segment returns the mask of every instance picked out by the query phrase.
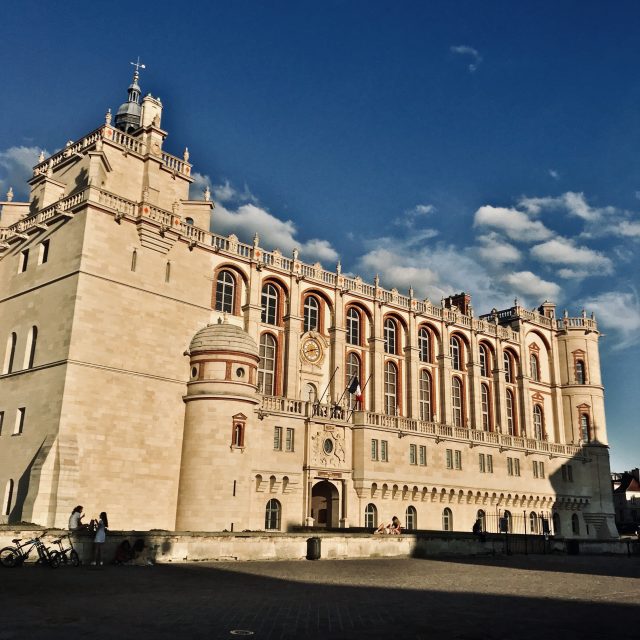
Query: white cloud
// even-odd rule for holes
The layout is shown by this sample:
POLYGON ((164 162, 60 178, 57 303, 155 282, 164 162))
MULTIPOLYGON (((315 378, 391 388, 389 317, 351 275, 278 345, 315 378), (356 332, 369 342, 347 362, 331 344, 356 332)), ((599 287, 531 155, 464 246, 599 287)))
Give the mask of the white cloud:
POLYGON ((603 216, 615 213, 616 209, 613 207, 593 208, 587 202, 583 193, 571 192, 567 192, 557 197, 524 197, 519 200, 518 205, 523 208, 530 214, 538 214, 544 210, 555 210, 562 209, 566 210, 568 214, 582 219, 587 222, 594 222, 600 220, 603 216))
POLYGON ((540 222, 531 220, 526 213, 512 208, 494 207, 490 205, 486 205, 476 210, 474 221, 474 226, 484 226, 491 227, 503 232, 513 240, 522 241, 532 241, 545 240, 553 235, 551 231, 540 222))
POLYGON ((626 220, 618 223, 610 228, 611 232, 619 236, 634 238, 640 238, 640 221, 626 221, 626 220))
MULTIPOLYGON (((32 147, 19 146, 12 147, 0 152, 0 199, 4 199, 6 193, 10 187, 13 189, 15 201, 27 200, 29 192, 29 188, 26 183, 32 176, 33 166, 37 164, 39 155, 42 150, 38 147, 32 147)), ((45 156, 50 155, 45 150, 45 156)))
POLYGON ((413 229, 416 223, 417 219, 430 214, 436 210, 434 206, 430 204, 419 204, 409 209, 405 210, 402 215, 393 220, 394 224, 405 227, 409 229, 413 229))
POLYGON ((243 191, 240 191, 231 184, 229 180, 225 180, 222 184, 214 184, 209 176, 195 172, 191 175, 194 180, 190 187, 190 198, 196 199, 200 199, 205 188, 208 187, 212 194, 212 199, 216 202, 224 203, 227 202, 250 202, 257 203, 257 199, 245 184, 243 191))
MULTIPOLYGON (((530 252, 533 257, 539 261, 554 264, 577 265, 583 267, 584 275, 593 274, 611 274, 613 270, 613 265, 610 259, 598 252, 586 247, 578 247, 570 240, 558 237, 531 248, 530 252)), ((562 277, 580 277, 575 275, 566 275, 562 277)))
POLYGON ((613 332, 614 349, 622 349, 633 345, 640 344, 640 304, 637 291, 633 289, 631 292, 613 291, 601 294, 585 300, 584 305, 585 309, 595 312, 599 327, 613 332))
POLYGON ((476 71, 479 65, 482 61, 482 57, 476 49, 470 46, 464 45, 460 45, 458 46, 451 46, 449 50, 453 53, 465 56, 470 56, 474 60, 468 66, 468 70, 472 73, 476 71))
POLYGON ((544 280, 530 271, 519 271, 503 276, 502 280, 510 286, 514 290, 523 296, 532 297, 539 300, 544 299, 552 300, 557 299, 560 293, 561 289, 556 283, 544 280))
POLYGON ((497 233, 491 233, 479 237, 478 240, 482 246, 478 248, 479 255, 485 260, 494 262, 500 265, 519 261, 521 258, 521 254, 519 250, 511 244, 502 239, 497 233))
POLYGON ((555 180, 557 181, 560 179, 560 175, 558 171, 553 169, 549 169, 548 172, 549 176, 555 180))

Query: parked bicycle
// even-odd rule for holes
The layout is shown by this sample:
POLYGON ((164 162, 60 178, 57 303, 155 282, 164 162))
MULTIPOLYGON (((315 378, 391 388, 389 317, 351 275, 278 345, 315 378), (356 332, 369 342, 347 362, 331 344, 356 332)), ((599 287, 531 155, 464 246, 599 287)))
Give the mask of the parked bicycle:
POLYGON ((41 539, 46 533, 46 531, 39 536, 35 536, 22 544, 21 539, 13 539, 14 547, 9 546, 0 550, 0 564, 6 567, 12 567, 21 566, 29 557, 32 550, 36 549, 38 556, 37 563, 44 564, 56 569, 60 564, 59 552, 55 550, 51 550, 46 547, 41 539))
POLYGON ((60 550, 55 550, 58 554, 61 563, 66 564, 70 564, 76 567, 80 565, 81 563, 79 555, 73 546, 72 538, 68 535, 64 535, 59 538, 52 541, 52 544, 57 544, 60 550), (63 547, 63 541, 65 537, 69 543, 69 547, 63 547))

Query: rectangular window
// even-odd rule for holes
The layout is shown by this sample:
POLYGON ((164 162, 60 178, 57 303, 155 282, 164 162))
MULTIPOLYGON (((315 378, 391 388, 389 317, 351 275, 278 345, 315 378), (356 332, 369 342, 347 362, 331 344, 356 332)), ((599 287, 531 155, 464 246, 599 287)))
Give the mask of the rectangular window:
POLYGON ((513 466, 513 458, 509 457, 507 457, 507 472, 509 476, 513 476, 514 475, 513 466))
POLYGON ((48 260, 49 246, 50 240, 46 238, 40 245, 38 259, 38 264, 45 264, 48 260))
POLYGON ((485 473, 486 471, 485 454, 480 453, 479 456, 479 470, 481 473, 485 473))
POLYGON ((2 435, 2 431, 4 420, 4 411, 0 411, 0 435, 2 435))
POLYGON ((372 439, 371 442, 371 460, 376 461, 378 460, 378 440, 376 439, 372 439))
POLYGON ((286 428, 286 436, 285 447, 286 451, 290 452, 294 451, 294 428, 286 428))
POLYGON ((427 465, 427 448, 424 444, 419 447, 419 463, 422 467, 427 465))
POLYGON ((382 439, 381 444, 381 459, 384 463, 389 461, 388 452, 388 441, 382 439))
POLYGON ((462 465, 461 452, 460 450, 455 450, 455 469, 459 470, 462 469, 462 465))
POLYGON ((451 449, 446 449, 446 468, 448 469, 452 469, 453 467, 453 450, 451 449))
POLYGON ((26 408, 23 407, 18 409, 16 416, 16 420, 14 430, 14 435, 22 434, 24 426, 26 408))
POLYGON ((411 465, 416 465, 417 463, 417 445, 413 444, 409 444, 409 460, 411 465))
POLYGON ((539 476, 538 466, 538 462, 534 460, 532 463, 533 469, 533 474, 534 478, 538 478, 539 476))
POLYGON ((514 465, 514 475, 516 476, 520 476, 520 460, 516 458, 513 459, 514 465))
POLYGON ((282 449, 282 427, 277 426, 275 427, 274 428, 274 444, 273 446, 274 450, 278 450, 278 451, 282 449))
POLYGON ((487 457, 487 472, 489 473, 493 473, 493 459, 492 455, 488 454, 487 457))
POLYGON ((21 252, 19 260, 19 267, 18 272, 21 273, 26 271, 27 270, 29 250, 27 249, 26 249, 21 252))
POLYGON ((571 465, 566 465, 567 471, 567 479, 569 482, 573 482, 573 478, 572 467, 571 465))
POLYGON ((539 462, 539 474, 540 478, 545 478, 545 471, 544 462, 539 462))

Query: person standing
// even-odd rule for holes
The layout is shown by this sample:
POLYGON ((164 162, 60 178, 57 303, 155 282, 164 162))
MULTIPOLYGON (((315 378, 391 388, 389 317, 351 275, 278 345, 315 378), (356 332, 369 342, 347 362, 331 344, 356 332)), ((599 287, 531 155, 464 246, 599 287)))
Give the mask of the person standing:
POLYGON ((94 558, 91 565, 103 565, 102 554, 102 548, 106 539, 106 531, 108 527, 108 520, 106 512, 101 512, 97 523, 97 527, 94 539, 93 552, 94 550, 94 558))

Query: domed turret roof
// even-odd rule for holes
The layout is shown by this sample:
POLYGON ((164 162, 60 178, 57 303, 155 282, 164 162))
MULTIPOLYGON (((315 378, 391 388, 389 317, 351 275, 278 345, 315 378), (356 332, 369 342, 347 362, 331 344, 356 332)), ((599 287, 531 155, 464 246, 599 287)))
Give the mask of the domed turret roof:
POLYGON ((192 339, 189 348, 190 354, 205 351, 237 351, 253 355, 257 357, 259 353, 258 346, 254 339, 250 336, 241 328, 235 325, 228 323, 225 318, 225 321, 214 324, 209 324, 198 331, 192 339))

